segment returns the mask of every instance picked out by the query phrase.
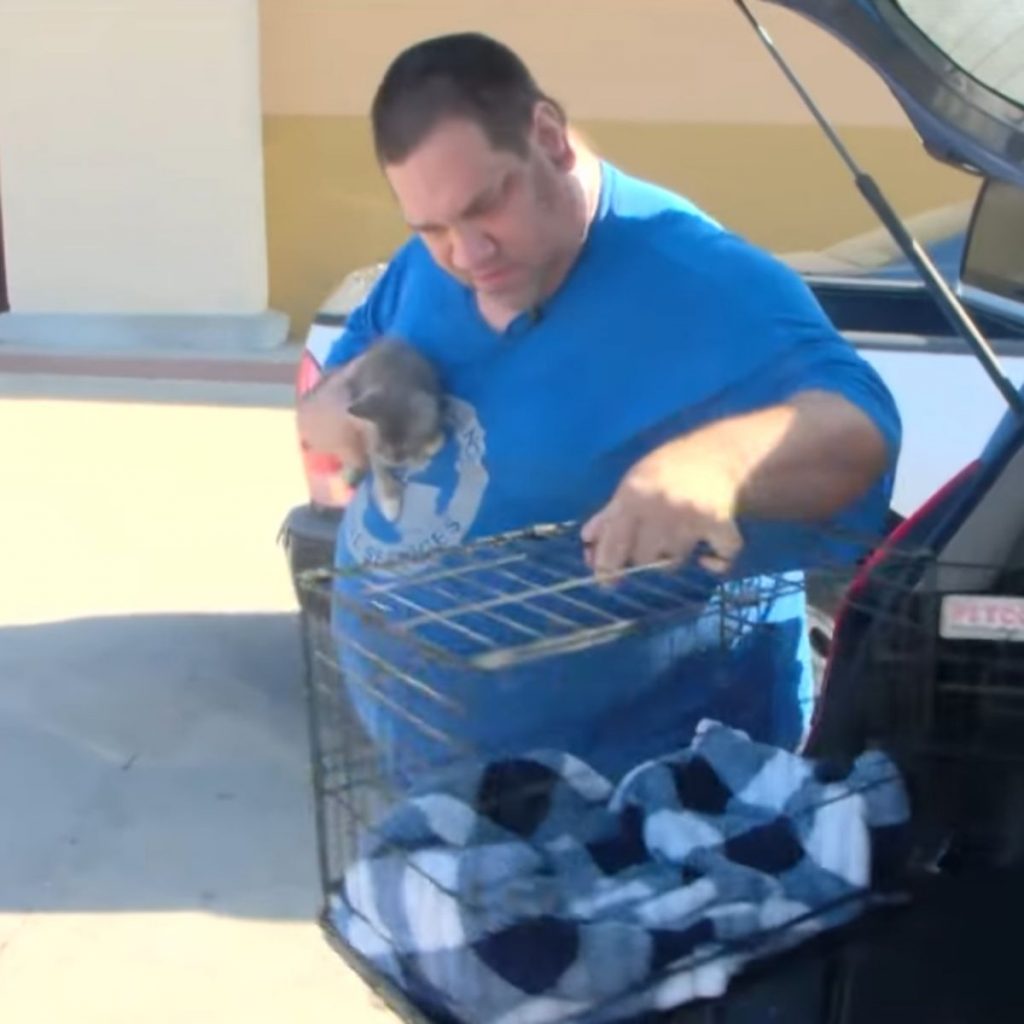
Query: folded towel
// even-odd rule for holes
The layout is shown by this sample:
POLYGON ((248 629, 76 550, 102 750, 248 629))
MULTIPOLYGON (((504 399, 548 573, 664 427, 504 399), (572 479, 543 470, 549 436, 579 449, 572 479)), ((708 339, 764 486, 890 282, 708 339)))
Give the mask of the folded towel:
POLYGON ((368 833, 362 858, 349 868, 329 910, 341 938, 423 1007, 465 1024, 547 1024, 570 1021, 605 1024, 723 994, 732 976, 751 960, 768 956, 852 919, 885 888, 910 816, 906 794, 895 765, 880 752, 868 752, 849 765, 822 764, 750 740, 744 733, 704 720, 687 750, 637 767, 615 787, 576 758, 544 750, 519 758, 460 767, 413 794, 368 833))

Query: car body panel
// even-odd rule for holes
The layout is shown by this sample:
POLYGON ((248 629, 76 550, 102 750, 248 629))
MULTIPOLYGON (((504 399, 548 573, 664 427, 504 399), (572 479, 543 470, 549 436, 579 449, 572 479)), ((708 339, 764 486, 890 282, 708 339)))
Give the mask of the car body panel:
MULTIPOLYGON (((900 516, 907 516, 961 467, 976 458, 988 442, 1007 408, 973 353, 961 344, 961 352, 923 352, 885 346, 885 336, 874 336, 869 345, 857 345, 863 356, 878 372, 894 395, 905 428, 891 506, 900 516)), ((1018 389, 1024 382, 1024 341, 1020 341, 1020 355, 1001 360, 1006 373, 1018 389)))

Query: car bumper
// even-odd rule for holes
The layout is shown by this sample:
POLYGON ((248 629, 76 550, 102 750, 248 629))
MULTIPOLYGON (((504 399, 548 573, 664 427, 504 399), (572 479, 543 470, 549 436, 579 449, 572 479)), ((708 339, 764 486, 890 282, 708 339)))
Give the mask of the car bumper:
POLYGON ((279 537, 285 551, 289 570, 298 601, 303 611, 327 612, 327 603, 319 588, 313 589, 300 583, 300 574, 315 569, 329 569, 333 566, 336 537, 344 510, 306 504, 293 508, 287 515, 281 527, 279 537))

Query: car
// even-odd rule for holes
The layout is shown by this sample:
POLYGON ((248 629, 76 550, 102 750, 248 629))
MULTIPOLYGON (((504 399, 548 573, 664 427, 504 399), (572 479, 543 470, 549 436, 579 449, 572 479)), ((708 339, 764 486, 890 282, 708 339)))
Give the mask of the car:
MULTIPOLYGON (((780 254, 808 283, 836 327, 876 368, 894 395, 903 421, 903 446, 896 476, 889 526, 895 526, 974 457, 994 431, 1005 405, 973 351, 937 303, 935 293, 885 226, 818 252, 780 254), (950 421, 950 395, 956 395, 956 420, 950 421)), ((1012 146, 1021 133, 1005 110, 1015 105, 993 90, 983 119, 977 108, 956 106, 962 83, 949 84, 941 59, 889 67, 883 54, 890 38, 854 4, 838 3, 827 17, 812 0, 771 0, 821 20, 881 72, 903 104, 930 153, 978 174, 979 185, 974 202, 952 204, 909 219, 907 224, 1001 359, 1013 388, 1024 384, 1024 305, 1020 251, 1004 240, 1024 238, 1024 179, 1012 146), (943 121, 940 108, 953 112, 943 121)), ((335 459, 311 451, 299 438, 309 500, 288 513, 282 531, 292 576, 331 562, 338 524, 351 494, 335 459)), ((296 399, 316 385, 326 356, 349 315, 365 297, 387 264, 381 261, 349 272, 324 303, 309 330, 297 372, 296 399)), ((820 671, 827 656, 840 592, 826 587, 813 591, 809 628, 820 671)), ((917 20, 932 24, 926 10, 917 20)))
MULTIPOLYGON (((337 529, 353 490, 344 478, 341 465, 334 456, 313 451, 300 435, 298 443, 309 500, 292 509, 287 515, 280 531, 297 597, 303 603, 310 595, 297 584, 302 573, 332 565, 337 529)), ((321 306, 311 323, 298 364, 295 382, 296 403, 323 378, 323 366, 331 348, 342 332, 348 317, 367 295, 387 264, 380 262, 349 272, 321 306)))

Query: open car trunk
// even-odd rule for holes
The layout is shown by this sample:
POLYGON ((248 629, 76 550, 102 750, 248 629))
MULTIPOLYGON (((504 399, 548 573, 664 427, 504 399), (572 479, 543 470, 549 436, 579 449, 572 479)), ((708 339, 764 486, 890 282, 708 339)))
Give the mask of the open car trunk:
POLYGON ((940 159, 1024 188, 1024 20, 1024 4, 1010 0, 766 0, 807 17, 846 43, 886 81, 930 152, 940 159))
MULTIPOLYGON (((827 951, 803 950, 767 980, 749 979, 753 990, 762 989, 750 1013, 735 1020, 823 1020, 845 1024, 886 1024, 918 1019, 940 1024, 967 1021, 1009 1022, 1021 1019, 1024 1002, 1009 941, 1024 900, 1024 631, 996 628, 981 615, 958 633, 946 616, 953 600, 966 609, 1009 612, 1024 607, 1024 422, 1009 395, 1006 420, 988 448, 934 503, 906 525, 896 543, 922 547, 943 566, 926 584, 910 561, 883 552, 862 576, 857 608, 841 620, 820 714, 807 749, 813 757, 846 757, 873 745, 889 750, 902 763, 914 798, 919 891, 913 908, 861 922, 827 951), (919 712, 905 693, 919 688, 925 697, 921 729, 909 745, 903 718, 919 712), (898 634, 912 614, 928 625, 900 660, 898 634), (800 1006, 795 992, 816 980, 827 997, 814 1014, 800 1006)), ((805 16, 844 42, 884 79, 932 156, 986 178, 994 188, 1024 189, 1024 4, 1018 0, 766 0, 805 16)), ((910 259, 911 240, 888 207, 873 206, 910 259)), ((979 333, 976 352, 998 385, 998 370, 979 333)), ((873 199, 860 172, 856 182, 869 202, 873 199)), ((967 334, 974 325, 965 314, 960 325, 967 334)))
POLYGON ((1024 631, 997 627, 983 617, 935 626, 947 601, 977 600, 980 608, 1020 607, 1024 599, 1024 518, 1018 497, 1024 492, 1024 425, 1010 431, 900 533, 895 548, 863 573, 859 595, 841 624, 820 718, 807 750, 814 758, 843 759, 873 745, 885 749, 900 761, 912 794, 915 818, 908 904, 876 911, 844 930, 764 964, 740 978, 721 1003, 688 1007, 671 1018, 671 1024, 751 1024, 774 1021, 796 1024, 903 1024, 918 1020, 936 1024, 1016 1024, 1024 1013, 1016 944, 1013 940, 1024 896, 1024 631), (923 680, 930 703, 928 732, 918 732, 892 713, 923 680), (918 621, 921 645, 901 647, 892 637, 918 621), (923 573, 919 553, 926 552, 935 574, 923 573))

